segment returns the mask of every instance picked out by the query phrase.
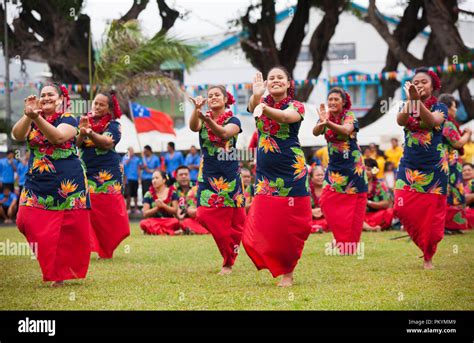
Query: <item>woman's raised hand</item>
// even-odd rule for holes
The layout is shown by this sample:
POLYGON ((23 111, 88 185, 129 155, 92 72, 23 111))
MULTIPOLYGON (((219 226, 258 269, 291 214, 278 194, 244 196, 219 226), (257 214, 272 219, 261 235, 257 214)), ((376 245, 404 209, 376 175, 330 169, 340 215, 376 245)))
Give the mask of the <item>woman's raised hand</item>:
POLYGON ((257 97, 258 99, 262 97, 265 92, 267 85, 267 81, 265 81, 263 80, 263 76, 261 72, 257 72, 254 78, 253 85, 253 95, 257 97))
POLYGON ((39 101, 35 95, 31 95, 24 99, 26 100, 25 101, 24 114, 28 117, 32 119, 34 119, 38 117, 42 112, 39 107, 39 101))

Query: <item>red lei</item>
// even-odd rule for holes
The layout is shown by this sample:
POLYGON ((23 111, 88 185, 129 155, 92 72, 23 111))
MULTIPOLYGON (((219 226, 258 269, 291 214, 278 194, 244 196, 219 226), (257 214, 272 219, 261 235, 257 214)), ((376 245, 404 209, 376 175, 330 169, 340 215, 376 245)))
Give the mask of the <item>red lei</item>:
MULTIPOLYGON (((215 135, 208 125, 209 124, 205 123, 205 126, 208 132, 208 136, 210 141, 215 145, 219 147, 225 147, 227 140, 222 139, 215 135)), ((232 117, 233 115, 232 111, 227 111, 219 116, 215 121, 218 125, 222 126, 226 120, 232 117)), ((205 114, 211 117, 212 113, 213 112, 209 111, 205 114)))
POLYGON ((92 130, 93 131, 97 133, 102 134, 112 119, 113 119, 111 114, 107 113, 107 114, 100 117, 98 119, 92 116, 92 113, 88 113, 87 115, 90 126, 92 130))
MULTIPOLYGON (((149 191, 152 197, 154 202, 155 202, 158 200, 158 196, 153 186, 150 186, 149 191)), ((168 190, 167 198, 164 200, 162 201, 166 204, 170 203, 171 199, 171 197, 173 189, 171 186, 168 190)))
MULTIPOLYGON (((330 121, 336 124, 341 125, 342 123, 342 119, 346 114, 349 110, 344 108, 340 114, 334 115, 330 112, 329 117, 330 121)), ((325 133, 325 137, 327 141, 332 143, 337 142, 339 141, 338 136, 338 134, 334 131, 328 128, 325 133)))
POLYGON ((276 109, 281 109, 282 107, 286 107, 293 99, 290 95, 276 103, 275 102, 274 98, 269 94, 263 99, 263 103, 264 102, 269 106, 276 109))

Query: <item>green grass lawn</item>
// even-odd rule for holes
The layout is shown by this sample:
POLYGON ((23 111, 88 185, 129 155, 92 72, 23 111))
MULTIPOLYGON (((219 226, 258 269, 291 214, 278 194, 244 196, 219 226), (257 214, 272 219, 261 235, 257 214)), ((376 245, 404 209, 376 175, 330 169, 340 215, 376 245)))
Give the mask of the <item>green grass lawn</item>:
MULTIPOLYGON (((223 277, 216 275, 220 268, 221 258, 211 236, 190 236, 174 237, 144 236, 136 223, 132 223, 132 235, 117 250, 113 260, 99 260, 93 255, 86 280, 70 280, 64 288, 55 289, 42 282, 41 272, 37 261, 28 256, 0 256, 0 310, 80 310, 247 310, 474 310, 474 232, 446 237, 439 246, 434 261, 436 269, 427 271, 422 269, 421 253, 412 242, 407 242, 406 238, 393 241, 388 239, 404 234, 397 231, 363 234, 364 252, 363 260, 353 256, 328 256, 324 245, 332 240, 332 234, 313 234, 308 240, 301 260, 295 271, 295 285, 291 288, 283 289, 276 287, 277 280, 272 278, 268 271, 257 272, 242 248, 232 275, 223 277)), ((24 238, 15 227, 1 227, 0 232, 0 242, 25 242, 24 238)))

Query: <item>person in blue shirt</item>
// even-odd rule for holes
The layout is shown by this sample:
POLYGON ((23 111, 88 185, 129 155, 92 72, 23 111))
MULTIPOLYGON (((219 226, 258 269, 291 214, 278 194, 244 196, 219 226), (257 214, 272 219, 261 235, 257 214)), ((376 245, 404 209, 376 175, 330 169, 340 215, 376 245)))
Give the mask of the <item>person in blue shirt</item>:
POLYGON ((15 175, 18 163, 18 162, 19 161, 14 158, 14 152, 10 150, 10 151, 7 152, 7 156, 1 160, 2 168, 2 184, 3 188, 8 188, 12 191, 14 191, 14 187, 15 175))
POLYGON ((126 195, 127 210, 131 211, 130 202, 132 197, 134 201, 134 212, 139 214, 137 197, 138 193, 138 183, 140 171, 140 166, 142 165, 142 161, 139 157, 134 155, 134 150, 131 146, 128 149, 128 154, 125 155, 122 160, 124 167, 124 182, 126 185, 125 195, 126 195))
POLYGON ((17 169, 17 180, 19 187, 19 194, 21 194, 22 190, 23 190, 26 179, 26 174, 28 171, 28 163, 30 156, 30 151, 26 150, 25 154, 22 160, 18 162, 17 169))
POLYGON ((185 161, 185 165, 189 168, 190 172, 190 179, 194 184, 197 180, 197 178, 201 160, 201 157, 197 150, 197 149, 194 145, 192 146, 191 146, 189 154, 186 156, 185 161))
POLYGON ((152 176, 154 171, 160 170, 161 165, 160 160, 157 156, 153 154, 152 148, 148 144, 144 148, 144 155, 142 161, 142 165, 140 166, 141 172, 141 176, 142 194, 143 198, 147 192, 152 184, 152 176))
POLYGON ((5 224, 11 224, 15 215, 17 207, 17 200, 18 198, 16 194, 12 192, 9 188, 5 187, 0 195, 0 216, 4 221, 5 224))
POLYGON ((176 170, 178 166, 186 164, 185 163, 184 158, 182 153, 178 151, 175 151, 175 145, 173 142, 169 142, 167 147, 167 151, 168 151, 165 155, 165 161, 166 171, 170 178, 173 183, 175 181, 174 177, 174 173, 176 170))

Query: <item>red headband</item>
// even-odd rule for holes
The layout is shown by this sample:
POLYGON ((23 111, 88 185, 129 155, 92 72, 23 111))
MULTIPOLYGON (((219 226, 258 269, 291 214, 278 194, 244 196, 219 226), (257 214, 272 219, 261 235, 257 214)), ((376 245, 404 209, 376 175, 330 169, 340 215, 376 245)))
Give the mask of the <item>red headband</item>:
POLYGON ((117 97, 116 96, 114 93, 111 93, 111 97, 113 102, 113 113, 115 118, 118 119, 120 118, 122 114, 117 97))
POLYGON ((441 88, 441 83, 440 79, 436 73, 430 70, 427 72, 430 77, 431 77, 433 86, 434 91, 435 90, 437 90, 441 88))
POLYGON ((227 91, 226 90, 226 95, 228 99, 226 103, 226 107, 229 107, 235 103, 235 100, 232 94, 227 91))
POLYGON ((60 84, 59 87, 61 91, 61 92, 64 97, 66 101, 66 107, 62 110, 65 111, 69 108, 71 101, 70 103, 70 99, 69 94, 67 89, 64 85, 60 84))

